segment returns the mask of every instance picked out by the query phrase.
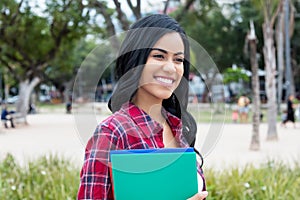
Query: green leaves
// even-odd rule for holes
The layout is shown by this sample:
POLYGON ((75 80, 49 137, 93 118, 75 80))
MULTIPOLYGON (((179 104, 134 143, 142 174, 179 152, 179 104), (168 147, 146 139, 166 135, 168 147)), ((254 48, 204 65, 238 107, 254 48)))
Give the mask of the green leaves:
POLYGON ((234 68, 228 68, 224 71, 223 76, 223 82, 226 84, 234 82, 240 82, 238 81, 242 80, 246 82, 248 82, 250 78, 249 78, 244 70, 240 68, 232 69, 234 68))
POLYGON ((46 8, 39 7, 39 12, 33 12, 33 6, 27 1, 21 1, 21 4, 16 1, 1 1, 0 6, 1 13, 0 18, 0 50, 1 54, 0 63, 7 67, 15 76, 19 80, 29 79, 33 76, 39 76, 43 79, 45 69, 52 64, 53 60, 59 57, 64 57, 63 61, 71 69, 74 64, 72 58, 75 55, 70 55, 80 39, 84 37, 87 33, 87 26, 89 18, 88 12, 84 12, 84 7, 80 1, 64 0, 65 1, 56 0, 52 1, 46 1, 46 8))

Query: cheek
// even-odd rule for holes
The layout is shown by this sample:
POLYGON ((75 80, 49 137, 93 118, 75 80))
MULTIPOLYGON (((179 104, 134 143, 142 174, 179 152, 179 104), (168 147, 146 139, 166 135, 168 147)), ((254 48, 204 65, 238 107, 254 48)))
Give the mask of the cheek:
POLYGON ((178 80, 176 88, 177 87, 178 87, 179 84, 183 77, 184 71, 184 67, 182 66, 178 68, 177 69, 178 80))
POLYGON ((141 74, 139 81, 140 84, 144 84, 145 82, 149 82, 149 79, 150 81, 152 76, 151 75, 152 73, 151 66, 148 65, 150 64, 146 65, 145 65, 141 74))
POLYGON ((184 67, 183 66, 179 66, 177 69, 177 73, 179 77, 182 77, 184 73, 184 67))

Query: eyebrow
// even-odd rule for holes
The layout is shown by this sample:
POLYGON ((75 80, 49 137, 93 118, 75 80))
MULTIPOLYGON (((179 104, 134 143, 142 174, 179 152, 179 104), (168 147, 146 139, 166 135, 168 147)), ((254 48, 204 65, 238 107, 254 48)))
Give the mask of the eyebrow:
MULTIPOLYGON (((155 48, 150 49, 152 50, 156 50, 162 52, 166 54, 168 54, 168 51, 164 50, 165 49, 155 48)), ((176 56, 177 55, 185 54, 182 52, 178 52, 173 54, 176 56)))

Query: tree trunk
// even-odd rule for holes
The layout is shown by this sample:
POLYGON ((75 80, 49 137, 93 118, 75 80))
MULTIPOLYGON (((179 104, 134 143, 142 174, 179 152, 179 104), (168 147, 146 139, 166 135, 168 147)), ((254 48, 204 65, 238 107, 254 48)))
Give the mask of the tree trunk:
POLYGON ((290 5, 290 1, 288 0, 284 0, 284 22, 285 34, 285 60, 286 64, 285 67, 286 73, 285 77, 286 81, 286 101, 287 101, 290 94, 294 95, 295 93, 294 81, 293 79, 291 66, 290 43, 290 8, 289 10, 290 5))
POLYGON ((20 112, 23 118, 24 116, 25 122, 26 124, 27 122, 26 118, 29 107, 30 95, 34 88, 40 81, 40 80, 37 76, 30 81, 27 79, 19 83, 19 98, 16 106, 16 110, 19 114, 20 112))
POLYGON ((7 98, 9 97, 9 91, 10 85, 9 84, 5 84, 4 93, 5 99, 4 97, 4 102, 7 102, 7 98))
POLYGON ((247 38, 250 44, 250 57, 252 76, 252 91, 253 95, 252 106, 253 117, 252 128, 252 134, 250 146, 250 150, 254 150, 256 151, 260 149, 259 131, 260 119, 260 106, 259 85, 258 67, 257 56, 257 47, 256 42, 257 42, 255 33, 254 28, 253 22, 251 20, 251 29, 250 33, 247 38))
POLYGON ((276 69, 276 61, 274 44, 273 33, 274 32, 271 23, 267 21, 265 21, 263 25, 263 29, 264 45, 263 49, 265 65, 265 73, 266 71, 265 82, 266 90, 268 101, 267 105, 268 107, 267 115, 268 127, 267 136, 267 140, 276 140, 278 139, 276 121, 277 115, 276 94, 276 83, 275 79, 276 69))
POLYGON ((202 95, 202 103, 212 103, 212 89, 213 85, 217 85, 216 78, 216 77, 218 73, 217 71, 209 71, 211 70, 205 71, 204 69, 201 74, 203 75, 202 80, 204 81, 206 86, 204 91, 202 95))
POLYGON ((284 68, 284 48, 283 50, 284 42, 283 38, 284 32, 283 26, 284 22, 284 15, 282 11, 283 10, 281 10, 278 17, 278 21, 276 31, 276 37, 277 51, 278 75, 277 79, 278 97, 277 101, 278 109, 278 113, 281 113, 281 109, 282 97, 282 87, 284 68))

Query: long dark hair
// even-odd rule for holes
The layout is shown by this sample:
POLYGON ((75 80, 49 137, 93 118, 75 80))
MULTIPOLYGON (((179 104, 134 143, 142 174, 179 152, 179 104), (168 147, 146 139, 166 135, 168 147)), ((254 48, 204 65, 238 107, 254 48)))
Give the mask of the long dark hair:
POLYGON ((131 100, 138 88, 139 84, 139 79, 152 48, 161 37, 167 33, 176 32, 180 34, 184 45, 184 73, 179 85, 173 93, 170 98, 163 100, 162 106, 168 111, 182 120, 183 127, 182 131, 185 138, 190 145, 190 146, 194 146, 197 129, 196 123, 193 117, 187 112, 188 96, 188 91, 189 87, 188 83, 190 66, 189 59, 190 59, 189 44, 187 37, 184 31, 174 19, 166 15, 156 14, 142 18, 131 26, 124 39, 117 58, 115 72, 117 82, 112 96, 108 104, 109 107, 112 112, 119 110, 124 103, 131 100))

